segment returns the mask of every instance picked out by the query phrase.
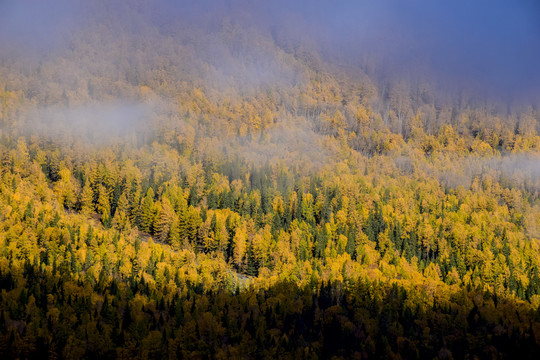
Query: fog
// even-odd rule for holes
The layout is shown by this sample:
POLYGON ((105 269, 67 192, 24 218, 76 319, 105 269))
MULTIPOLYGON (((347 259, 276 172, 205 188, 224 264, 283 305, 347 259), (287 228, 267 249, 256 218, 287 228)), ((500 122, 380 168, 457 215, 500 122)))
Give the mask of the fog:
MULTIPOLYGON (((530 200, 534 201, 540 198, 540 158, 538 154, 534 153, 527 154, 508 154, 500 156, 486 157, 482 157, 470 156, 466 158, 456 159, 441 158, 433 161, 432 163, 425 162, 416 166, 422 166, 422 170, 431 178, 437 178, 445 187, 453 189, 462 186, 468 190, 476 179, 483 181, 488 178, 504 187, 522 189, 526 189, 528 193, 533 197, 530 200)), ((403 161, 401 158, 396 163, 400 169, 404 170, 403 161)))
MULTIPOLYGON (((50 51, 68 44, 70 36, 79 31, 84 31, 88 23, 109 23, 118 31, 143 32, 155 27, 162 36, 189 42, 182 34, 185 29, 198 29, 201 35, 219 31, 225 22, 241 27, 253 36, 263 36, 280 46, 285 52, 296 53, 302 48, 318 52, 321 57, 355 71, 364 71, 381 79, 401 77, 415 83, 428 80, 444 91, 473 91, 477 97, 486 96, 501 99, 530 98, 535 100, 540 93, 540 2, 532 0, 504 1, 500 0, 448 1, 412 0, 408 1, 390 0, 375 1, 359 0, 326 1, 318 0, 265 1, 231 0, 176 1, 170 0, 107 1, 57 0, 46 1, 32 0, 5 0, 0 3, 0 45, 4 56, 25 49, 50 51)), ((272 79, 271 71, 276 70, 288 76, 295 76, 269 63, 259 71, 260 56, 251 57, 257 60, 238 68, 245 70, 244 77, 265 83, 272 79)), ((230 64, 224 63, 216 67, 219 76, 229 77, 239 75, 230 64)), ((219 49, 208 49, 219 65, 219 49)), ((250 50, 264 57, 265 53, 255 48, 250 50)), ((198 41, 197 36, 190 41, 198 41)))
MULTIPOLYGON (((311 7, 305 1, 293 1, 290 7, 299 20, 292 24, 283 23, 282 31, 287 38, 311 36, 302 32, 307 30, 323 50, 326 57, 350 66, 358 66, 379 77, 402 77, 413 82, 426 78, 444 91, 458 91, 469 90, 485 96, 506 97, 539 96, 540 64, 540 2, 528 0, 506 1, 468 1, 464 0, 446 1, 413 0, 409 1, 390 0, 375 1, 315 1, 311 7), (301 22, 304 26, 294 27, 301 22)), ((276 17, 281 17, 281 9, 275 11, 276 17)))
POLYGON ((59 142, 71 142, 71 141, 99 146, 111 144, 119 140, 124 141, 137 141, 141 135, 151 133, 152 127, 158 112, 157 103, 136 103, 127 101, 123 102, 118 102, 96 103, 72 107, 60 106, 37 107, 28 109, 21 114, 21 120, 15 131, 21 135, 38 137, 45 140, 59 142))
POLYGON ((57 0, 48 1, 32 0, 1 0, 0 5, 0 54, 4 57, 7 52, 14 53, 20 56, 36 55, 45 53, 66 45, 70 37, 76 29, 80 29, 84 17, 84 13, 81 1, 57 0))
POLYGON ((298 125, 287 125, 280 124, 268 130, 251 135, 249 139, 245 137, 241 137, 225 141, 220 144, 228 153, 231 153, 251 164, 259 166, 266 164, 283 164, 291 168, 301 169, 301 171, 308 172, 321 169, 324 166, 332 163, 332 159, 336 159, 337 155, 324 146, 324 139, 319 135, 298 125))

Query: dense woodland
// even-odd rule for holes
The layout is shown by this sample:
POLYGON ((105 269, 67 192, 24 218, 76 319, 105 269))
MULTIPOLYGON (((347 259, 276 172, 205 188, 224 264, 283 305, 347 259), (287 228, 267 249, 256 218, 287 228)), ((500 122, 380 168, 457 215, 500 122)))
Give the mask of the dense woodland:
POLYGON ((159 26, 144 16, 146 1, 136 7, 100 4, 80 31, 72 33, 65 46, 22 58, 7 44, 0 57, 0 354, 6 358, 353 358, 532 358, 540 352, 540 105, 480 101, 465 91, 455 95, 443 94, 429 83, 384 77, 371 63, 355 68, 337 63, 313 46, 284 41, 287 26, 256 31, 227 17, 206 27, 159 26), (127 26, 106 15, 108 11, 121 11, 134 22, 127 26))

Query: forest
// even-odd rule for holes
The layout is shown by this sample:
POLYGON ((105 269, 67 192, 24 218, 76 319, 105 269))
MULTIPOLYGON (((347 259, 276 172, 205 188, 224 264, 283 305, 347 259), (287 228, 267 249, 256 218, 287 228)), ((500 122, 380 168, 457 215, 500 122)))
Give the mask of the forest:
POLYGON ((14 21, 0 25, 0 194, 0 357, 8 359, 47 358, 51 359, 116 358, 248 359, 271 358, 298 359, 535 358, 540 351, 540 91, 517 91, 511 81, 498 88, 487 75, 477 83, 461 83, 459 90, 440 86, 448 80, 427 70, 421 75, 404 75, 376 57, 340 52, 335 42, 309 30, 320 14, 302 15, 301 0, 278 10, 243 1, 180 2, 182 7, 163 0, 70 2, 56 0, 49 6, 31 0, 32 9, 10 2, 0 6, 14 21), (485 98, 477 93, 487 87, 493 92, 485 98), (49 19, 50 14, 61 14, 56 22, 49 19), (22 32, 17 20, 29 25, 22 32))

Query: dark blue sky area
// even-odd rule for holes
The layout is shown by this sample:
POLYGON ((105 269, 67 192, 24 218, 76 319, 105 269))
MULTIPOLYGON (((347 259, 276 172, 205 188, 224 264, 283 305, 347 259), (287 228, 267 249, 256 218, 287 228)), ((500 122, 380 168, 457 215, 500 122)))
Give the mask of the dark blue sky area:
POLYGON ((369 54, 383 71, 405 75, 426 71, 443 83, 463 84, 485 92, 513 95, 537 95, 540 84, 540 1, 526 0, 451 0, 398 0, 362 1, 313 1, 317 5, 309 6, 307 1, 299 1, 290 6, 300 15, 306 6, 305 18, 313 25, 311 31, 316 34, 342 57, 352 61, 369 54))

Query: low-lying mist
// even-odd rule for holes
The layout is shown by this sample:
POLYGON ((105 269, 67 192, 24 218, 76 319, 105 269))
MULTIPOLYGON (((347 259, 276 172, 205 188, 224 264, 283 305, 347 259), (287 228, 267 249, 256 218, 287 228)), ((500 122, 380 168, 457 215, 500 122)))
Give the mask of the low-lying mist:
MULTIPOLYGON (((446 188, 453 189, 460 187, 467 189, 471 188, 475 180, 483 181, 489 178, 491 182, 496 182, 505 187, 510 188, 525 189, 534 196, 531 200, 540 199, 540 155, 532 152, 525 154, 510 154, 488 157, 483 157, 471 156, 456 158, 452 158, 442 155, 438 158, 420 163, 415 163, 415 166, 421 166, 423 171, 428 177, 438 179, 446 188)), ((395 160, 396 166, 402 170, 412 169, 412 164, 410 160, 401 158, 395 160)))
POLYGON ((266 163, 275 164, 277 163, 284 164, 290 167, 298 167, 306 169, 315 170, 329 163, 331 153, 324 145, 322 137, 314 132, 299 126, 283 126, 283 124, 270 129, 252 135, 250 141, 245 141, 245 139, 235 138, 228 142, 231 146, 231 152, 243 158, 249 163, 257 165, 262 165, 266 163))
POLYGON ((143 134, 148 134, 151 130, 156 111, 156 105, 152 103, 119 102, 95 103, 70 107, 60 105, 32 108, 20 115, 20 123, 16 125, 16 131, 22 135, 33 136, 56 142, 74 141, 99 146, 110 144, 119 140, 133 140, 143 134))

